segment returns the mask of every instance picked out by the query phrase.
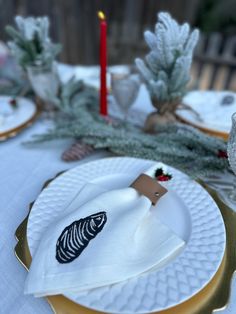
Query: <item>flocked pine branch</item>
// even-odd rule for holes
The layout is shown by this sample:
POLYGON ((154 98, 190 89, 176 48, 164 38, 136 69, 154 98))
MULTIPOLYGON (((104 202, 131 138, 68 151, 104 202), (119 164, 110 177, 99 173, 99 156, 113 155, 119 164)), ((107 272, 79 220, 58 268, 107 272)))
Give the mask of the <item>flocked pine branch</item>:
MULTIPOLYGON (((182 98, 186 90, 186 86, 190 78, 190 71, 194 48, 198 40, 199 33, 196 29, 191 32, 188 24, 179 25, 168 13, 162 12, 158 14, 158 21, 155 27, 155 32, 147 31, 144 34, 145 40, 150 49, 144 60, 137 58, 135 61, 137 67, 145 81, 153 102, 157 101, 161 104, 167 103, 182 98)), ((161 110, 159 105, 159 110, 161 110)))
POLYGON ((19 16, 15 17, 16 29, 10 25, 6 26, 6 31, 13 40, 8 42, 8 45, 12 53, 18 62, 24 70, 28 66, 45 66, 50 65, 61 50, 61 45, 57 44, 53 44, 49 36, 49 22, 48 17, 39 17, 35 18, 31 17, 24 18, 19 16))
POLYGON ((94 88, 85 84, 82 80, 78 80, 74 77, 73 77, 65 83, 61 83, 59 91, 57 95, 52 94, 48 94, 48 101, 53 104, 63 113, 67 114, 69 118, 75 118, 80 112, 79 108, 82 106, 86 106, 91 104, 95 104, 95 106, 98 106, 98 91, 94 88))
POLYGON ((35 136, 35 140, 38 141, 52 140, 58 138, 71 138, 82 139, 84 143, 90 144, 97 149, 107 149, 112 152, 121 155, 143 158, 161 161, 180 169, 196 177, 223 170, 228 168, 227 160, 218 156, 218 151, 226 151, 226 143, 222 140, 208 136, 193 128, 182 124, 175 124, 159 127, 156 134, 150 135, 135 127, 128 124, 124 127, 120 125, 107 123, 98 113, 98 105, 94 102, 87 105, 81 106, 77 108, 77 114, 68 120, 64 119, 57 122, 55 128, 49 130, 47 134, 35 136))

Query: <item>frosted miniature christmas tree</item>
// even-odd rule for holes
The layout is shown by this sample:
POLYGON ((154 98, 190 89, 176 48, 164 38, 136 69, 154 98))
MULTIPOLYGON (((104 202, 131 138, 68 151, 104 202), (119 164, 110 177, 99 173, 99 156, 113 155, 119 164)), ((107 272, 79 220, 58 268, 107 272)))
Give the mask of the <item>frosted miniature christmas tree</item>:
MULTIPOLYGON (((157 121, 155 122, 171 121, 175 120, 174 113, 179 104, 181 104, 181 100, 186 91, 186 86, 190 79, 190 70, 192 62, 194 48, 198 40, 199 35, 199 31, 195 29, 191 33, 189 24, 185 23, 183 25, 179 25, 168 13, 162 12, 158 14, 158 21, 155 27, 155 32, 147 31, 144 34, 145 40, 150 49, 144 60, 137 58, 135 61, 136 65, 144 80, 148 89, 153 105, 158 110, 158 115, 155 114, 157 121)), ((153 115, 148 119, 153 118, 153 115)))
POLYGON ((47 65, 50 66, 59 52, 61 51, 61 45, 52 43, 49 34, 49 27, 50 25, 48 17, 36 17, 38 18, 30 17, 24 18, 20 16, 15 16, 16 29, 10 25, 6 26, 6 31, 13 40, 8 42, 8 45, 13 55, 18 63, 25 69, 29 66, 43 66, 47 65))

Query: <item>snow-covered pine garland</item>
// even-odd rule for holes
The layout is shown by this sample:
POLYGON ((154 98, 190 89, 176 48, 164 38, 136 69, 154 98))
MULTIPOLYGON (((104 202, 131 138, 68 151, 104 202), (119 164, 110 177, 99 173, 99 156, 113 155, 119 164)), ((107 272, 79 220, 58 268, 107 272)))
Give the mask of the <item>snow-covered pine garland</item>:
POLYGON ((100 116, 98 112, 98 102, 91 98, 87 98, 87 103, 77 107, 76 112, 72 110, 72 114, 65 117, 57 121, 55 127, 44 134, 35 136, 33 140, 40 141, 51 140, 61 138, 70 138, 81 139, 84 143, 92 145, 96 149, 107 149, 115 154, 155 160, 162 161, 179 169, 195 177, 200 177, 207 174, 228 169, 228 163, 226 158, 220 152, 226 152, 226 144, 223 140, 212 137, 205 134, 192 127, 179 123, 167 125, 156 130, 156 134, 149 134, 145 133, 140 129, 129 124, 109 123, 100 116))

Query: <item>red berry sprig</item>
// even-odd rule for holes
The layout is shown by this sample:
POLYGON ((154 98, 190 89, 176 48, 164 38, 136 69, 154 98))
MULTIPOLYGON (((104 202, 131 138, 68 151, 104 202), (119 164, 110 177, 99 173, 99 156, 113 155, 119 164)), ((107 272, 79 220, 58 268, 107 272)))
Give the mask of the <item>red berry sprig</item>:
POLYGON ((157 168, 159 169, 156 169, 155 173, 155 177, 158 181, 162 181, 162 182, 171 180, 172 176, 172 175, 168 173, 164 173, 163 169, 161 168, 157 168))
POLYGON ((17 100, 14 98, 13 98, 9 100, 9 104, 14 108, 18 107, 17 106, 17 100))
POLYGON ((222 150, 218 150, 218 155, 217 153, 218 158, 228 158, 227 152, 222 150))

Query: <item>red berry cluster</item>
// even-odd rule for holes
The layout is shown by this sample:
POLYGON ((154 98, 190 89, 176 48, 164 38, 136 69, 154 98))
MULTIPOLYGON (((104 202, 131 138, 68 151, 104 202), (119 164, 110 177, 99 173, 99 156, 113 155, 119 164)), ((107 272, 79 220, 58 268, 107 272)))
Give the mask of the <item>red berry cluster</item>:
POLYGON ((228 158, 227 152, 222 150, 218 150, 218 155, 217 153, 218 158, 228 158))
POLYGON ((12 98, 12 100, 11 98, 9 102, 12 107, 15 108, 17 107, 17 102, 15 98, 12 98))
POLYGON ((172 177, 173 176, 167 173, 164 173, 163 169, 162 168, 158 168, 157 170, 156 168, 155 174, 155 178, 159 181, 169 181, 172 177))

